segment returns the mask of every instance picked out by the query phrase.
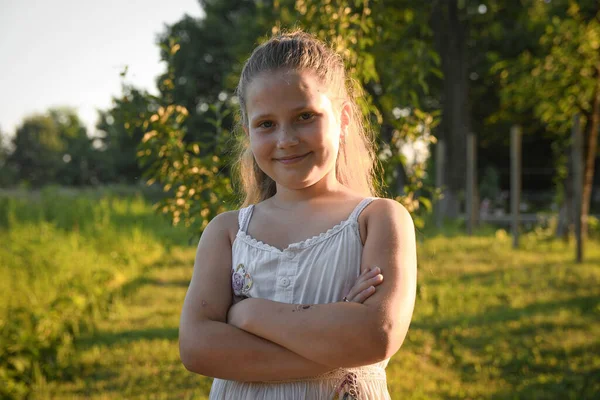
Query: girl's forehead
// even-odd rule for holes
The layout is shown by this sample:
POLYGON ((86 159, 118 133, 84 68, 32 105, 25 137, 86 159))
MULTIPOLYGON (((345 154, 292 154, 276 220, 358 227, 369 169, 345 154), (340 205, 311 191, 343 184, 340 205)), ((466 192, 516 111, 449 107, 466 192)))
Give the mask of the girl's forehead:
POLYGON ((247 92, 247 99, 250 100, 254 97, 259 97, 262 95, 276 92, 293 92, 298 94, 302 93, 307 95, 316 94, 326 94, 327 89, 318 76, 314 72, 307 70, 295 71, 297 70, 282 69, 284 70, 267 71, 260 73, 251 80, 247 92))
POLYGON ((246 113, 250 121, 274 113, 296 111, 309 106, 319 108, 332 106, 325 87, 317 75, 308 71, 278 70, 259 74, 249 84, 246 96, 246 113))

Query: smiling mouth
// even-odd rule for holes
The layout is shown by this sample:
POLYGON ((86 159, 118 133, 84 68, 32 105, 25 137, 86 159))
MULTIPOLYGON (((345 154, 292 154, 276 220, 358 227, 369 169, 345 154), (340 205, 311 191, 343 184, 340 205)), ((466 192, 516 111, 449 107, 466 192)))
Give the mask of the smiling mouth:
POLYGON ((278 161, 284 164, 293 164, 301 161, 307 156, 311 153, 310 152, 302 155, 289 157, 275 159, 278 161))

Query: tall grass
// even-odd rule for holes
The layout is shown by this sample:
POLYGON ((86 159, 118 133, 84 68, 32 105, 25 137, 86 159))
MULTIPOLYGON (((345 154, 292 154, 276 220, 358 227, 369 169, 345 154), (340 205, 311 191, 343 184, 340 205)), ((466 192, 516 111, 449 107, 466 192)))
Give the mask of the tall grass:
POLYGON ((171 245, 188 243, 188 234, 171 226, 167 221, 157 217, 141 195, 118 197, 108 192, 69 193, 57 188, 49 188, 35 195, 27 196, 0 197, 0 307, 0 382, 0 397, 18 398, 27 396, 33 383, 43 380, 57 378, 68 379, 73 376, 76 366, 74 339, 83 332, 93 329, 95 321, 102 317, 118 296, 123 285, 137 277, 167 254, 171 245))

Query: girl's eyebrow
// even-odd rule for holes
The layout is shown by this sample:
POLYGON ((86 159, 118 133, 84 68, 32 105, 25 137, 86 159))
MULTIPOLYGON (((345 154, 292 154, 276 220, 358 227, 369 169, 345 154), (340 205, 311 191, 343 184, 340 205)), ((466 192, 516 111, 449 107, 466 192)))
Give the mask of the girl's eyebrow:
MULTIPOLYGON (((311 108, 315 108, 315 106, 311 104, 307 103, 306 103, 292 109, 291 112, 294 113, 307 109, 311 108)), ((266 114, 261 114, 251 117, 250 121, 253 122, 257 120, 260 120, 273 117, 272 116, 272 114, 268 113, 264 113, 266 114)))
POLYGON ((259 120, 266 119, 271 117, 271 114, 258 114, 260 115, 254 116, 252 117, 250 121, 253 122, 259 120))

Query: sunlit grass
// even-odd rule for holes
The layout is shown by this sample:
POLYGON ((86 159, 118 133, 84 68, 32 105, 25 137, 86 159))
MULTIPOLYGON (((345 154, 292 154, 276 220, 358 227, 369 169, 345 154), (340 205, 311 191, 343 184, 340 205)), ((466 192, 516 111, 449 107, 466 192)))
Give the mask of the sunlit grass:
POLYGON ((68 379, 77 375, 78 357, 72 342, 86 332, 91 332, 131 282, 169 254, 169 249, 176 243, 186 245, 189 234, 173 227, 165 220, 155 215, 150 205, 139 195, 122 198, 98 190, 95 194, 67 193, 54 187, 30 196, 0 196, 0 317, 0 397, 25 397, 33 384, 49 379, 68 379))
MULTIPOLYGON (((457 399, 470 398, 519 399, 544 398, 579 399, 594 398, 600 391, 598 376, 600 372, 600 325, 599 316, 600 246, 593 244, 588 245, 589 262, 581 265, 572 264, 572 249, 559 242, 536 245, 529 242, 530 250, 511 251, 509 240, 499 241, 495 237, 455 238, 428 238, 420 247, 419 290, 413 323, 404 345, 392 360, 387 371, 389 387, 393 399, 457 399)), ((85 340, 86 349, 81 353, 88 368, 78 382, 53 386, 50 391, 55 397, 103 398, 207 398, 210 379, 194 376, 181 366, 177 356, 177 319, 193 263, 194 249, 186 248, 171 264, 158 268, 148 275, 133 294, 129 303, 115 312, 110 319, 102 323, 103 330, 85 340)))

